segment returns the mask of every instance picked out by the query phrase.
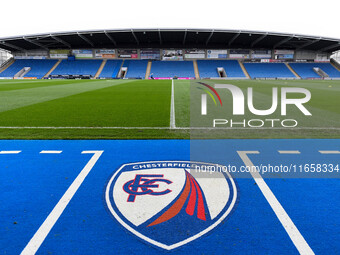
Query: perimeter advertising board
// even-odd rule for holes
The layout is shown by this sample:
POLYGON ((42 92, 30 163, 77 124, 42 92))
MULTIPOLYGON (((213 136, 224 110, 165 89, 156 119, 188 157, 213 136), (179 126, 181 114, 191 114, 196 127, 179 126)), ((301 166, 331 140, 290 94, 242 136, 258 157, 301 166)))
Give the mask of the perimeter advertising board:
POLYGON ((91 50, 81 49, 83 50, 72 50, 72 54, 78 59, 87 58, 93 58, 93 51, 91 50))
POLYGON ((271 50, 252 50, 252 58, 257 59, 271 59, 272 54, 271 50))
POLYGON ((239 50, 230 50, 229 54, 229 58, 236 59, 249 59, 250 54, 249 50, 237 49, 239 50))
POLYGON ((50 50, 50 58, 55 59, 67 59, 68 55, 70 54, 70 50, 61 49, 57 49, 55 50, 50 50))
POLYGON ((274 58, 277 59, 294 59, 294 50, 274 50, 274 58))
POLYGON ((327 53, 320 53, 316 54, 316 57, 315 62, 330 62, 330 58, 328 57, 327 53))
POLYGON ((160 60, 160 50, 158 49, 141 49, 140 52, 140 58, 143 59, 147 59, 160 60))
POLYGON ((163 50, 162 55, 162 60, 183 60, 183 51, 181 50, 175 50, 172 49, 168 50, 163 50))
POLYGON ((184 57, 187 59, 201 59, 205 58, 205 50, 193 49, 189 49, 191 50, 184 50, 184 57))
POLYGON ((114 49, 102 49, 98 50, 95 50, 95 58, 103 58, 107 59, 116 58, 116 50, 114 49))
POLYGON ((135 49, 119 49, 117 50, 118 54, 118 58, 130 58, 137 59, 138 57, 138 51, 135 49))
POLYGON ((44 56, 14 56, 14 59, 45 59, 48 57, 44 56))
POLYGON ((207 58, 214 59, 226 59, 227 57, 227 50, 207 50, 207 58))

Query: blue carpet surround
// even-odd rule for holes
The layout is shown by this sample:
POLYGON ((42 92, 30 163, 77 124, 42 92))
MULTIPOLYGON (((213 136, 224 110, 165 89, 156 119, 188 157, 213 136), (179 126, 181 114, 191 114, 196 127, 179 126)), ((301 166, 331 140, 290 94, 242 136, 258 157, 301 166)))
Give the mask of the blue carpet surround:
POLYGON ((35 246, 38 254, 298 254, 299 247, 287 233, 271 205, 250 173, 246 173, 241 176, 231 173, 234 178, 221 177, 229 197, 224 205, 211 210, 210 201, 214 201, 214 196, 209 195, 211 186, 204 186, 204 182, 195 177, 181 161, 187 162, 202 154, 200 161, 226 165, 230 164, 238 168, 245 165, 237 151, 258 151, 258 154, 246 154, 254 165, 288 165, 325 164, 334 169, 327 179, 319 175, 305 175, 300 178, 287 178, 294 176, 276 174, 264 175, 264 181, 281 205, 312 251, 318 254, 336 254, 340 249, 340 216, 338 211, 340 204, 340 175, 336 168, 340 163, 340 140, 307 140, 222 140, 214 141, 164 140, 32 141, 0 141, 0 254, 19 254, 26 248, 25 252, 29 252, 29 245, 35 246), (175 197, 148 219, 145 215, 171 194, 175 197), (146 220, 138 222, 138 211, 133 211, 133 204, 142 202, 146 220), (181 168, 182 179, 181 186, 165 176, 172 176, 176 167, 181 168), (208 149, 212 143, 216 149, 210 153, 215 156, 216 162, 211 162, 208 149), (42 228, 46 222, 53 223, 49 230, 42 228), (195 148, 202 148, 201 154, 192 154, 195 148), (47 236, 43 238, 36 235, 37 231, 47 236), (125 194, 130 201, 119 199, 125 194), (123 194, 117 200, 114 194, 123 194), (65 198, 64 203, 59 202, 65 198))

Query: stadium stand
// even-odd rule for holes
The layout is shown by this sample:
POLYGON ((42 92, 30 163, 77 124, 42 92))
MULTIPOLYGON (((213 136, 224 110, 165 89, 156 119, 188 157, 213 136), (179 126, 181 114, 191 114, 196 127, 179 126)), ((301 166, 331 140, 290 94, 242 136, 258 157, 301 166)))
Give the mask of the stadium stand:
POLYGON ((18 59, 11 65, 5 70, 1 73, 0 72, 0 77, 14 77, 18 72, 27 67, 31 69, 29 71, 24 75, 20 77, 35 77, 39 79, 43 77, 55 64, 58 60, 36 60, 32 59, 28 60, 24 59, 18 59))
POLYGON ((218 74, 217 68, 224 68, 227 77, 242 78, 247 78, 242 70, 242 69, 237 60, 199 60, 197 61, 200 77, 201 78, 215 78, 220 77, 219 72, 218 74))
POLYGON ((148 60, 125 60, 123 66, 127 68, 127 72, 125 78, 133 78, 144 79, 148 63, 148 60))
POLYGON ((107 60, 107 61, 102 71, 98 77, 101 78, 116 78, 117 76, 123 61, 121 60, 107 60))
POLYGON ((180 78, 194 78, 195 76, 194 70, 193 63, 192 61, 154 61, 152 62, 151 73, 156 78, 171 78, 176 76, 180 78))
POLYGON ((244 63, 244 66, 252 79, 259 78, 296 78, 296 77, 288 68, 284 63, 244 63))
POLYGON ((88 75, 94 77, 102 62, 102 60, 62 60, 60 64, 57 67, 51 74, 52 75, 88 75))
POLYGON ((331 78, 340 78, 340 72, 329 63, 291 63, 289 64, 300 77, 304 79, 313 78, 321 78, 321 76, 315 72, 313 68, 319 68, 324 72, 331 78))

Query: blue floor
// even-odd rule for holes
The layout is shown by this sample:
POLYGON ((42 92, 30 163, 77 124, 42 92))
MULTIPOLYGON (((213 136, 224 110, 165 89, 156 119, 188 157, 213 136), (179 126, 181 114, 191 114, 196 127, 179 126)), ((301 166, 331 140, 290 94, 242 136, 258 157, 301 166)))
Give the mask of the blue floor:
MULTIPOLYGON (((332 151, 340 151, 340 140, 236 140, 200 141, 178 140, 76 141, 0 141, 0 151, 22 151, 16 154, 0 154, 0 254, 19 254, 25 247, 72 183, 94 154, 82 154, 83 151, 104 151, 55 224, 38 250, 37 254, 160 254, 164 253, 179 254, 298 254, 298 251, 252 177, 249 173, 234 176, 238 191, 238 200, 232 213, 214 229, 198 239, 170 251, 164 250, 140 239, 128 231, 112 216, 107 207, 104 196, 107 183, 114 172, 123 164, 135 162, 158 161, 180 161, 199 160, 203 162, 215 162, 225 165, 229 163, 238 167, 245 165, 236 151, 259 151, 259 154, 248 155, 254 165, 268 164, 279 165, 322 163, 335 166, 340 164, 340 154, 321 154, 319 150, 332 151), (298 150, 301 154, 279 154, 277 150, 298 150), (41 154, 41 150, 61 150, 61 154, 41 154)), ((309 174, 303 175, 264 174, 265 181, 294 223, 313 251, 317 254, 337 254, 340 250, 340 187, 339 172, 334 171, 328 175, 309 174)), ((175 231, 168 235, 176 235, 175 231)))

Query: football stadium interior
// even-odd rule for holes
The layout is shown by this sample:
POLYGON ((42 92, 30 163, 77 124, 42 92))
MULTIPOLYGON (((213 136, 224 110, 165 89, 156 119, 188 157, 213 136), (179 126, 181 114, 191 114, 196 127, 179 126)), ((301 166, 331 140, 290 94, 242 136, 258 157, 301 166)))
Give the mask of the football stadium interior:
POLYGON ((339 178, 340 164, 340 39, 256 31, 197 29, 125 29, 119 30, 77 31, 0 38, 0 254, 38 254, 146 254, 150 255, 233 254, 274 254, 289 255, 339 254, 340 192, 339 178))
MULTIPOLYGON (((190 98, 194 97, 190 88, 201 81, 211 85, 216 82, 227 84, 232 81, 244 90, 250 85, 257 85, 259 99, 265 106, 270 103, 271 98, 268 94, 272 88, 298 84, 313 91, 312 105, 333 121, 332 128, 338 124, 338 115, 340 110, 331 103, 337 102, 337 85, 340 81, 340 65, 336 54, 340 49, 339 39, 317 37, 300 35, 250 31, 187 29, 130 29, 120 30, 76 31, 0 38, 1 56, 0 83, 4 98, 0 115, 2 122, 0 132, 1 138, 70 138, 193 138, 190 116, 190 98), (29 128, 41 129, 34 131, 29 128), (174 105, 173 110, 168 110, 174 105)), ((227 138, 284 138, 289 136, 300 137, 331 137, 338 134, 337 130, 318 130, 330 124, 320 120, 307 124, 308 130, 260 130, 252 131, 240 130, 216 131, 212 137, 210 131, 199 135, 208 138, 218 137, 227 138)))

